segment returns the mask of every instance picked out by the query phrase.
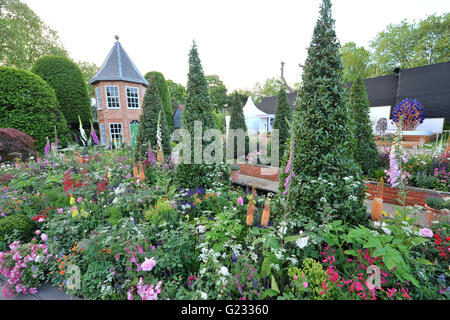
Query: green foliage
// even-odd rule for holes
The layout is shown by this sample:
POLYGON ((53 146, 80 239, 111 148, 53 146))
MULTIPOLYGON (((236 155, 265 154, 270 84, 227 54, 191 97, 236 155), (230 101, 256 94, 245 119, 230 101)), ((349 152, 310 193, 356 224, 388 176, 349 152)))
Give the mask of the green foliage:
POLYGON ((430 207, 436 210, 439 210, 446 209, 450 210, 450 200, 447 200, 447 201, 440 197, 427 197, 425 203, 430 207))
POLYGON ((144 213, 145 217, 146 220, 149 221, 154 224, 160 224, 164 222, 168 222, 168 221, 176 219, 178 215, 176 211, 172 208, 171 204, 168 200, 160 199, 159 199, 154 207, 151 208, 144 213))
POLYGON ((54 90, 44 81, 38 76, 30 72, 11 67, 0 67, 0 115, 0 127, 17 129, 26 133, 36 140, 36 146, 37 150, 42 150, 46 142, 46 137, 54 137, 54 127, 57 126, 58 136, 61 145, 67 144, 67 136, 69 132, 64 116, 61 112, 59 106, 54 90))
POLYGON ((350 223, 360 223, 367 221, 366 208, 363 203, 364 197, 364 186, 361 179, 361 170, 353 159, 353 153, 355 142, 353 137, 354 127, 348 100, 348 95, 346 85, 342 75, 342 62, 339 52, 340 46, 334 30, 334 21, 331 16, 331 0, 324 0, 320 12, 320 16, 314 30, 313 38, 308 50, 308 55, 303 75, 303 85, 298 95, 293 134, 294 143, 293 160, 291 164, 291 169, 295 175, 291 182, 291 186, 289 190, 287 208, 290 216, 294 219, 300 216, 309 216, 318 221, 325 221, 336 215, 350 223), (347 181, 354 181, 348 186, 347 181), (319 190, 326 193, 324 196, 319 190))
POLYGON ((12 215, 4 217, 5 218, 0 218, 0 242, 3 242, 17 230, 18 232, 17 236, 19 236, 19 239, 16 238, 15 240, 28 240, 32 236, 33 230, 33 226, 30 220, 27 216, 19 214, 15 214, 17 215, 12 215))
POLYGON ((221 79, 216 75, 206 75, 205 78, 208 84, 209 95, 212 107, 214 108, 216 112, 220 112, 226 108, 229 102, 229 99, 227 95, 227 89, 221 79))
MULTIPOLYGON (((245 118, 243 113, 243 109, 244 105, 242 100, 239 94, 234 90, 232 97, 231 109, 230 116, 229 129, 242 129, 244 134, 248 133, 247 132, 247 128, 245 118)), ((236 159, 238 155, 237 153, 238 149, 238 141, 239 141, 238 137, 234 137, 234 155, 233 159, 236 159)), ((249 150, 249 137, 245 135, 245 154, 247 154, 249 150)), ((227 137, 227 142, 231 143, 231 136, 227 137)))
POLYGON ((176 83, 171 80, 166 80, 168 90, 170 95, 172 106, 172 110, 175 110, 178 105, 185 105, 186 99, 186 90, 184 86, 180 84, 176 83))
POLYGON ((72 128, 78 128, 79 123, 78 116, 80 116, 81 120, 84 125, 88 125, 92 119, 90 102, 85 82, 80 69, 77 64, 65 57, 57 56, 45 56, 38 59, 33 65, 32 72, 38 75, 50 85, 55 91, 59 104, 68 124, 72 128))
POLYGON ((280 90, 280 89, 284 87, 283 83, 277 78, 276 77, 272 77, 265 80, 266 81, 262 84, 258 82, 254 85, 252 95, 253 98, 255 103, 260 103, 262 98, 274 96, 278 94, 280 90))
POLYGON ((447 62, 450 58, 450 49, 448 45, 450 41, 450 13, 446 13, 440 16, 432 15, 423 20, 418 23, 410 23, 404 20, 399 24, 394 25, 392 24, 388 25, 385 30, 379 32, 370 45, 373 52, 372 56, 374 68, 374 76, 380 76, 392 73, 397 66, 403 69, 416 67, 434 63, 447 62))
POLYGON ((149 72, 144 76, 150 83, 150 80, 153 76, 157 88, 161 103, 162 109, 164 112, 168 129, 171 131, 173 127, 173 112, 170 95, 167 83, 162 73, 155 71, 151 71, 153 72, 149 72))
MULTIPOLYGON (((151 76, 150 78, 148 87, 145 94, 142 109, 142 113, 140 117, 140 122, 139 129, 136 141, 135 156, 136 160, 140 158, 143 159, 147 157, 147 152, 149 147, 153 150, 157 150, 157 136, 158 118, 161 111, 162 115, 164 111, 162 108, 161 102, 157 86, 156 76, 151 76)), ((162 116, 160 118, 161 138, 162 152, 166 155, 170 155, 171 151, 170 139, 170 132, 166 122, 166 118, 162 116)))
POLYGON ((351 112, 354 118, 356 127, 355 133, 356 146, 354 156, 355 160, 361 167, 363 174, 368 175, 372 174, 379 166, 379 160, 369 115, 370 104, 364 82, 363 77, 358 77, 352 87, 350 98, 351 112))
POLYGON ((283 88, 281 88, 278 95, 278 99, 276 109, 275 118, 273 126, 273 129, 279 129, 279 154, 283 157, 285 149, 288 145, 287 142, 290 135, 290 125, 292 116, 291 107, 287 97, 286 90, 283 88))
POLYGON ((361 77, 365 78, 369 72, 370 57, 370 53, 363 47, 357 47, 354 42, 348 42, 341 47, 341 54, 343 62, 343 76, 346 82, 351 82, 355 81, 357 77, 361 77))
POLYGON ((60 41, 58 34, 44 23, 26 4, 18 0, 1 0, 0 5, 0 65, 13 66, 29 70, 37 58, 47 54, 68 56, 60 41))
POLYGON ((289 268, 288 273, 291 281, 292 287, 291 289, 297 298, 320 300, 324 300, 329 299, 336 287, 329 279, 327 272, 325 271, 320 263, 310 258, 303 260, 302 268, 293 267, 289 268), (302 284, 307 283, 307 288, 302 284), (323 289, 326 284, 327 290, 323 289))

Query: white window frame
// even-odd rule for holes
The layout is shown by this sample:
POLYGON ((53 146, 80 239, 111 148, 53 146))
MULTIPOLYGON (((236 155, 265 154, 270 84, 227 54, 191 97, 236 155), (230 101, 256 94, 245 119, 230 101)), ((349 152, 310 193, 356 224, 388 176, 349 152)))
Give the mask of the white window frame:
POLYGON ((96 89, 96 96, 97 108, 98 110, 102 110, 102 104, 101 89, 102 88, 98 87, 96 89))
POLYGON ((106 101, 107 109, 120 109, 120 93, 119 86, 105 86, 105 91, 106 101), (110 107, 110 105, 108 99, 109 98, 117 98, 118 106, 119 107, 110 107), (117 96, 113 96, 109 97, 108 94, 108 88, 117 88, 117 96))
MULTIPOLYGON (((113 142, 113 135, 112 130, 111 130, 113 125, 120 125, 120 133, 121 139, 120 143, 123 143, 124 139, 124 134, 123 136, 124 131, 123 124, 121 123, 109 123, 109 136, 111 144, 112 145, 114 145, 113 142)), ((114 146, 118 147, 117 146, 117 145, 114 146)), ((118 133, 113 133, 116 134, 118 133)))
POLYGON ((104 123, 100 123, 99 125, 100 133, 100 141, 102 145, 106 145, 106 140, 105 125, 104 123))
POLYGON ((126 92, 126 96, 127 106, 128 109, 132 109, 134 110, 136 109, 140 109, 140 98, 139 89, 138 87, 134 87, 126 86, 125 88, 126 92), (137 99, 137 107, 130 107, 129 102, 128 89, 136 89, 137 97, 129 97, 132 99, 137 99))

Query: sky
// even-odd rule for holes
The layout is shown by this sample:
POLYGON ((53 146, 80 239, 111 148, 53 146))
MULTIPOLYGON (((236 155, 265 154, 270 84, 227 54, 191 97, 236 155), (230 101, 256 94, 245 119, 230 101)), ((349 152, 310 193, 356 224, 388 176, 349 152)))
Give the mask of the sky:
MULTIPOLYGON (((240 89, 251 89, 256 82, 263 83, 265 79, 280 76, 281 61, 285 61, 285 77, 289 84, 300 82, 301 74, 299 63, 304 63, 322 0, 162 0, 22 0, 48 25, 58 33, 71 58, 77 61, 89 61, 101 66, 115 41, 114 36, 119 35, 121 44, 142 74, 152 71, 162 72, 165 78, 186 85, 188 69, 188 54, 194 38, 197 44, 205 75, 217 74, 229 90, 240 89)), ((368 49, 370 41, 389 24, 397 24, 406 18, 409 22, 422 20, 428 15, 450 13, 450 0, 333 0, 333 17, 336 21, 336 32, 341 44, 351 41, 368 49)))

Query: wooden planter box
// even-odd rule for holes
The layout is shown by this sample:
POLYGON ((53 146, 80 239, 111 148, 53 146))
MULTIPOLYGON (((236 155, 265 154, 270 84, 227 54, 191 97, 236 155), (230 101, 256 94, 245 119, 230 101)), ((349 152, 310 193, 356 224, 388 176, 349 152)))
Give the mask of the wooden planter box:
POLYGON ((421 142, 425 143, 436 140, 435 139, 435 135, 402 135, 402 139, 403 141, 414 142, 421 142))

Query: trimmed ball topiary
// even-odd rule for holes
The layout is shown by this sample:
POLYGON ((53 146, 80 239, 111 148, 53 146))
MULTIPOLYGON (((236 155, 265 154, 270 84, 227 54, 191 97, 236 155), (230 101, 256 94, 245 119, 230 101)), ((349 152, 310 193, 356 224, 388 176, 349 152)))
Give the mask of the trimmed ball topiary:
POLYGON ((83 75, 77 64, 65 57, 59 56, 45 56, 38 59, 33 65, 32 72, 38 75, 50 85, 55 91, 61 109, 66 119, 67 123, 71 128, 78 129, 79 125, 78 115, 80 116, 82 123, 87 126, 92 119, 90 101, 83 75))
POLYGON ((56 126, 60 145, 66 145, 69 132, 64 116, 60 110, 57 98, 53 89, 43 80, 35 74, 28 71, 11 67, 0 67, 0 127, 7 128, 13 128, 26 133, 36 140, 36 149, 42 150, 46 142, 46 138, 54 136, 55 125, 56 126))

